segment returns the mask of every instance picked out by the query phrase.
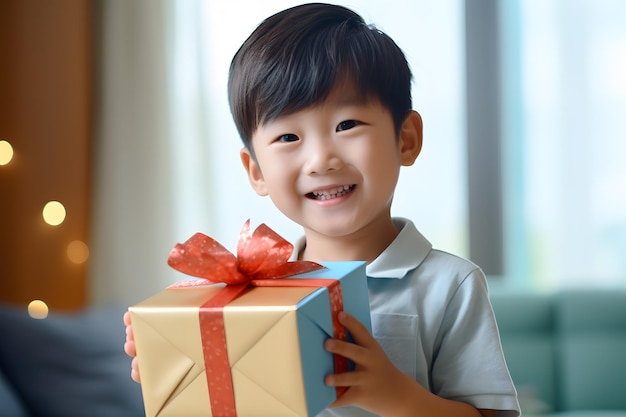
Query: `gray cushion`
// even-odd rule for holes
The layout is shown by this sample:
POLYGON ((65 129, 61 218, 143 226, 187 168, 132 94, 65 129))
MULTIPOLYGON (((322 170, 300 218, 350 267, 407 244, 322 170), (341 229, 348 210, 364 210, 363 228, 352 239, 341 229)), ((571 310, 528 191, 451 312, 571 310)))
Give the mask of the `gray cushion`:
POLYGON ((26 417, 29 415, 26 408, 6 377, 4 375, 0 368, 0 417, 26 417))
POLYGON ((123 351, 124 329, 122 322, 123 308, 106 308, 92 309, 73 315, 52 314, 43 320, 31 319, 24 308, 0 306, 0 332, 3 340, 0 344, 0 366, 34 416, 66 417, 71 416, 110 417, 144 417, 140 387, 130 379, 130 360, 123 351))

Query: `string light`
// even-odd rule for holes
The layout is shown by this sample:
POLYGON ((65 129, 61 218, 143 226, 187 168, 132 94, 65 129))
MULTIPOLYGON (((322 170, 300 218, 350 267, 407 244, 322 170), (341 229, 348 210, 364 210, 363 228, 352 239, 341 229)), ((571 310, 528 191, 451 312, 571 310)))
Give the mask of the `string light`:
POLYGON ((11 162, 12 159, 14 154, 13 148, 9 142, 5 140, 0 140, 0 165, 6 165, 11 162))
POLYGON ((87 245, 83 242, 79 240, 74 240, 68 245, 67 250, 67 255, 70 261, 76 264, 81 264, 87 261, 89 254, 89 249, 87 245))
POLYGON ((34 300, 29 303, 28 308, 28 313, 32 319, 44 319, 48 316, 49 310, 48 306, 44 301, 40 300, 34 300))
POLYGON ((66 212, 65 208, 61 202, 55 201, 49 201, 44 207, 42 213, 45 222, 52 226, 56 226, 60 224, 64 221, 66 216, 66 212))

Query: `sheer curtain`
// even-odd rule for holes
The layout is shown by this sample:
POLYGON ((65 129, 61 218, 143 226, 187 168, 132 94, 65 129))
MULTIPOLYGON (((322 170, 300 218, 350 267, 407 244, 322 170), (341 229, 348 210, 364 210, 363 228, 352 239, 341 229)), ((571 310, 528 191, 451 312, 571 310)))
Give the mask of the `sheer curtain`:
POLYGON ((509 234, 508 238, 511 273, 516 280, 534 288, 553 289, 571 286, 610 286, 626 284, 626 165, 624 161, 626 147, 623 124, 626 113, 626 4, 620 0, 528 1, 507 4, 503 29, 509 50, 505 64, 509 83, 520 85, 518 89, 510 89, 505 101, 511 109, 506 135, 509 153, 504 157, 508 171, 509 234))
POLYGON ((211 170, 207 162, 206 123, 204 116, 206 105, 203 70, 206 65, 202 52, 201 15, 194 9, 201 7, 201 2, 166 0, 134 0, 130 1, 103 1, 98 4, 99 31, 98 88, 99 92, 97 121, 95 130, 92 223, 91 231, 90 294, 93 303, 134 303, 161 289, 180 277, 166 265, 167 254, 176 242, 184 240, 194 231, 210 229, 211 170))
MULTIPOLYGON (((300 228, 278 213, 268 198, 260 198, 251 190, 239 159, 241 144, 228 109, 226 87, 229 62, 239 46, 262 19, 273 13, 301 2, 281 0, 254 2, 247 1, 153 0, 100 1, 99 121, 96 131, 92 236, 91 243, 91 295, 94 303, 133 303, 157 291, 182 276, 166 265, 167 254, 174 244, 184 240, 198 230, 210 235, 234 251, 239 231, 245 220, 250 218, 254 224, 265 223, 293 242, 300 234, 300 228)), ((394 1, 393 5, 375 0, 354 0, 340 3, 352 8, 393 37, 406 54, 414 74, 414 106, 423 116, 425 128, 424 149, 415 166, 403 170, 393 207, 393 214, 412 218, 435 245, 462 255, 466 254, 466 216, 464 188, 462 33, 462 4, 460 0, 432 1, 394 1)))

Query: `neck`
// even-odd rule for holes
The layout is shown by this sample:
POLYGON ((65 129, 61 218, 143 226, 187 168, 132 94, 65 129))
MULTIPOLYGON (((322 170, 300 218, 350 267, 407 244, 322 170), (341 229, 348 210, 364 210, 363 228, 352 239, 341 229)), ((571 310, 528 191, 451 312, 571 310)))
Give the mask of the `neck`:
POLYGON ((303 251, 299 256, 300 259, 317 262, 354 261, 358 260, 365 261, 369 264, 381 254, 393 241, 399 233, 389 217, 386 221, 381 221, 377 223, 368 225, 367 227, 345 236, 329 236, 319 234, 312 230, 305 229, 306 245, 303 251))

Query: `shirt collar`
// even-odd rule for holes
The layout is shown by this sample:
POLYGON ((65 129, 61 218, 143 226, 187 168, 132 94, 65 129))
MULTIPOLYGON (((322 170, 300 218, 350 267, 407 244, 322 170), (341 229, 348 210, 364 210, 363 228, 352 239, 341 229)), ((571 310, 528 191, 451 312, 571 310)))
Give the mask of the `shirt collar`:
MULTIPOLYGON (((373 278, 393 278, 398 279, 402 278, 410 271, 414 269, 422 263, 432 249, 431 243, 418 231, 413 222, 407 219, 398 217, 393 219, 394 224, 400 232, 389 246, 372 262, 366 266, 366 276, 373 278)), ((292 260, 297 259, 298 254, 304 249, 305 243, 305 237, 303 236, 297 240, 294 252, 292 256, 292 260)))

